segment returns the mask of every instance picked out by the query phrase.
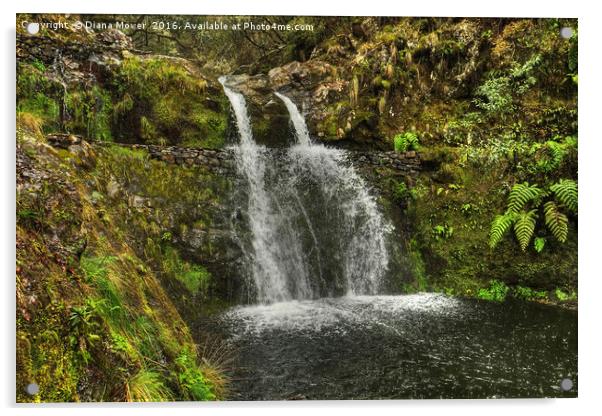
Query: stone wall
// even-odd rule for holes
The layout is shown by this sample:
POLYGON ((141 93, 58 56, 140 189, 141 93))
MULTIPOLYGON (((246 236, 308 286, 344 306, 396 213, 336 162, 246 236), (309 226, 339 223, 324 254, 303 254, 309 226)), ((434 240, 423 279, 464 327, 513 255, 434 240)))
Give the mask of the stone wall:
MULTIPOLYGON (((228 176, 235 175, 234 151, 228 148, 214 149, 134 144, 118 144, 118 145, 147 151, 151 158, 180 165, 200 165, 206 167, 210 172, 228 176)), ((421 162, 419 154, 414 151, 399 153, 392 151, 347 151, 349 160, 360 169, 371 169, 376 170, 384 168, 393 170, 402 175, 415 175, 421 168, 421 162)), ((48 142, 55 147, 68 148, 72 146, 79 146, 84 140, 79 136, 64 134, 53 134, 47 136, 48 142)), ((276 148, 272 150, 276 153, 286 151, 282 148, 276 148)), ((110 145, 102 143, 96 142, 96 145, 110 145)))

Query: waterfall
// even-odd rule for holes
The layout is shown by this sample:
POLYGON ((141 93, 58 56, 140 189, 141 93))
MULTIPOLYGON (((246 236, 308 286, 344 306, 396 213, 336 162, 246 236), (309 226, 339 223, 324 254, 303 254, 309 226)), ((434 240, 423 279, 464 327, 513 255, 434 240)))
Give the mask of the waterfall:
POLYGON ((382 279, 388 268, 388 252, 386 244, 386 238, 393 228, 381 215, 374 197, 369 193, 365 183, 351 164, 346 163, 345 151, 312 143, 305 120, 294 103, 283 94, 275 92, 288 109, 298 143, 290 149, 288 161, 295 171, 292 177, 294 183, 288 184, 292 188, 302 188, 307 181, 307 176, 317 183, 322 193, 335 201, 337 205, 332 208, 341 217, 325 225, 333 228, 325 232, 338 232, 339 236, 337 248, 343 253, 342 264, 343 274, 347 289, 347 294, 353 295, 377 293, 382 279))
POLYGON ((276 93, 288 109, 297 142, 284 153, 255 143, 244 96, 228 87, 226 78, 221 76, 220 81, 233 109, 240 140, 234 148, 237 169, 244 185, 236 191, 240 199, 242 218, 238 221, 245 224, 249 231, 240 238, 243 247, 245 268, 254 286, 256 302, 271 303, 299 299, 308 299, 330 296, 369 294, 378 293, 381 281, 388 269, 388 257, 386 238, 392 227, 381 215, 374 197, 369 193, 365 183, 349 162, 344 151, 312 143, 304 118, 290 99, 282 94, 276 93))
POLYGON ((251 125, 244 96, 227 87, 225 77, 220 77, 220 81, 233 109, 240 138, 239 144, 234 148, 237 168, 240 174, 246 179, 248 187, 247 194, 248 198, 246 210, 251 236, 251 248, 248 261, 252 276, 257 292, 257 300, 263 303, 290 300, 294 297, 308 297, 305 281, 305 273, 302 269, 302 264, 298 259, 301 255, 300 248, 295 247, 295 241, 284 241, 291 231, 285 234, 280 233, 282 217, 266 189, 266 168, 269 167, 266 148, 255 143, 253 139, 251 125), (287 283, 289 274, 297 272, 303 276, 292 289, 287 283), (290 256, 287 262, 282 259, 288 252, 290 256))
POLYGON ((306 125, 304 117, 302 116, 297 107, 288 97, 278 92, 275 92, 275 95, 281 99, 285 105, 290 115, 291 121, 293 124, 298 143, 302 145, 307 145, 311 144, 311 141, 308 129, 306 125))

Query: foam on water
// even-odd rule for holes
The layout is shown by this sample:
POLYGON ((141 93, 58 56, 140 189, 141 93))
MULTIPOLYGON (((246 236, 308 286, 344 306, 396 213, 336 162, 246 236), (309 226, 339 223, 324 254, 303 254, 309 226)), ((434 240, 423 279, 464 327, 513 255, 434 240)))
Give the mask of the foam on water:
POLYGON ((461 311, 462 302, 457 299, 434 293, 420 293, 418 294, 391 296, 347 296, 335 298, 282 302, 265 305, 242 306, 232 309, 223 316, 224 321, 235 329, 232 334, 233 338, 252 335, 259 335, 272 330, 300 333, 346 333, 349 328, 355 329, 368 326, 379 326, 388 328, 392 332, 401 335, 394 323, 404 319, 405 312, 418 312, 425 316, 450 315, 461 311))

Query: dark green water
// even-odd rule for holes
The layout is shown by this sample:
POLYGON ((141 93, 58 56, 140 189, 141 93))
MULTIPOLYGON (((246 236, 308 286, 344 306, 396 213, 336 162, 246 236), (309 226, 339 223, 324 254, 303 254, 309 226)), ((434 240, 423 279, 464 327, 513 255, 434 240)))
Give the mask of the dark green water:
POLYGON ((238 307, 227 312, 213 323, 237 355, 232 373, 231 400, 341 399, 482 398, 525 397, 577 397, 577 313, 539 304, 511 301, 501 304, 483 301, 458 299, 427 293, 398 296, 363 296, 287 302, 261 306, 238 307), (568 377, 575 383, 571 391, 562 391, 560 381, 568 377))

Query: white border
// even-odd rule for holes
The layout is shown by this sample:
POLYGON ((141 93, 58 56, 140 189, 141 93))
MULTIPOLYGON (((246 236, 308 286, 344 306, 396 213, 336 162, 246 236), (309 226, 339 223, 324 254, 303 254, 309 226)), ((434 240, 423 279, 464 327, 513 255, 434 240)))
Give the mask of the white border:
POLYGON ((599 113, 601 92, 599 31, 602 25, 602 16, 596 12, 595 1, 560 1, 530 2, 523 0, 470 1, 427 1, 397 2, 393 0, 303 0, 299 2, 286 2, 282 0, 223 0, 211 2, 176 0, 157 2, 55 0, 46 2, 29 0, 8 1, 2 5, 2 96, 0 101, 3 132, 0 188, 3 196, 0 253, 4 270, 1 307, 4 336, 0 345, 2 363, 0 379, 1 404, 9 409, 6 414, 28 415, 40 412, 59 415, 82 414, 92 415, 125 414, 163 415, 167 412, 193 414, 206 413, 261 415, 281 414, 305 416, 309 413, 343 412, 350 415, 364 415, 371 412, 399 415, 409 411, 422 414, 469 415, 504 415, 529 412, 564 415, 593 413, 599 403, 601 342, 599 320, 602 289, 599 267, 600 213, 601 176, 596 168, 602 160, 600 117, 599 113), (580 198, 579 269, 579 399, 474 401, 458 400, 436 401, 322 402, 220 403, 216 404, 188 403, 158 405, 46 405, 42 407, 14 406, 15 297, 14 268, 15 174, 14 170, 15 86, 15 53, 14 44, 15 16, 16 12, 63 13, 104 13, 278 15, 360 15, 427 16, 514 17, 579 17, 579 128, 580 132, 579 173, 580 198))

